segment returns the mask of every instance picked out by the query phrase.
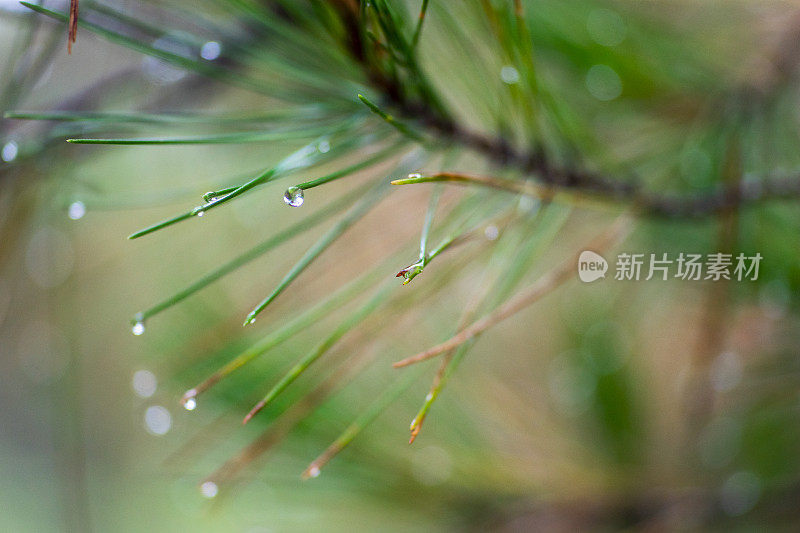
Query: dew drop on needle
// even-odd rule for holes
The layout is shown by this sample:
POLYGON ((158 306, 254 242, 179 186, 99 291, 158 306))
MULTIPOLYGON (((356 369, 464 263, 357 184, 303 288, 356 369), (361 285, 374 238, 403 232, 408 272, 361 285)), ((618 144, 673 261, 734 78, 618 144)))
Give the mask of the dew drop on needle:
POLYGON ((283 198, 285 203, 290 206, 295 207, 299 207, 303 204, 304 200, 303 190, 298 187, 290 187, 284 194, 283 198))

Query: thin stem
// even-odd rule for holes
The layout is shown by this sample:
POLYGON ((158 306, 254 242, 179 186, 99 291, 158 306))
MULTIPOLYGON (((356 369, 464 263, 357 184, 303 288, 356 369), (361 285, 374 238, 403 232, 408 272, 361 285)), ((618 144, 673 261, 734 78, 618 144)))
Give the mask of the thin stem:
POLYGON ((117 112, 50 111, 45 112, 25 111, 12 111, 4 113, 4 118, 18 120, 54 121, 59 122, 108 122, 117 124, 122 123, 180 125, 207 124, 211 125, 222 124, 258 124, 280 120, 289 119, 294 123, 300 120, 316 120, 329 117, 316 106, 307 106, 286 109, 263 115, 244 114, 240 115, 231 114, 221 115, 186 113, 165 113, 161 114, 117 112))
POLYGON ((441 194, 441 187, 434 187, 432 191, 429 204, 420 238, 420 252, 419 257, 420 261, 424 261, 426 258, 426 252, 428 236, 431 228, 441 194))
POLYGON ((126 145, 185 145, 208 144, 230 144, 264 142, 298 139, 305 139, 344 130, 353 124, 343 125, 333 128, 329 127, 305 128, 295 130, 260 132, 240 132, 216 135, 189 137, 167 138, 118 138, 112 139, 90 138, 75 138, 67 139, 67 143, 80 144, 126 145))
MULTIPOLYGON (((558 267, 548 272, 533 284, 499 308, 494 312, 464 329, 450 339, 429 349, 392 364, 396 369, 429 359, 451 350, 476 337, 495 325, 531 305, 557 288, 572 277, 577 261, 577 256, 568 260, 558 267)), ((627 232, 629 224, 628 215, 623 215, 606 231, 585 248, 602 250, 618 242, 627 232)))
POLYGON ((406 285, 418 275, 422 273, 424 269, 434 258, 453 246, 459 245, 468 241, 475 234, 475 229, 463 230, 464 224, 461 224, 442 240, 437 247, 413 264, 406 267, 396 274, 396 277, 404 277, 403 285, 406 285))
POLYGON ((387 389, 360 415, 349 425, 329 447, 310 463, 301 476, 303 479, 316 478, 324 466, 339 453, 350 444, 355 437, 366 427, 371 423, 393 402, 417 380, 419 373, 410 373, 402 379, 397 380, 387 389))
POLYGON ((270 402, 289 386, 316 361, 331 349, 343 336, 360 323, 385 301, 391 287, 387 286, 374 295, 367 303, 351 314, 324 340, 317 347, 296 363, 250 411, 243 419, 243 425, 248 422, 270 402))
POLYGON ((372 102, 362 95, 358 95, 359 100, 363 103, 372 111, 404 135, 417 142, 423 143, 427 141, 419 134, 414 131, 406 125, 396 119, 391 115, 385 112, 372 102))
POLYGON ((353 224, 361 218, 373 207, 385 190, 380 183, 375 187, 341 220, 315 243, 290 270, 279 283, 272 293, 259 303, 246 317, 244 325, 252 324, 255 320, 257 315, 261 312, 276 298, 324 251, 353 224))
POLYGON ((396 154, 402 147, 404 143, 399 143, 388 147, 371 157, 342 169, 312 180, 298 184, 296 187, 299 189, 306 190, 322 185, 349 175, 379 163, 385 160, 390 156, 396 154))
POLYGON ((516 193, 541 197, 545 197, 552 194, 554 189, 551 187, 538 184, 528 181, 516 181, 488 176, 479 176, 453 172, 441 172, 429 175, 410 175, 409 177, 392 181, 391 185, 403 185, 424 183, 431 182, 447 182, 465 185, 475 185, 497 189, 516 193))
POLYGON ((326 401, 328 397, 354 376, 368 363, 374 358, 377 352, 374 348, 359 352, 353 357, 348 358, 342 366, 309 393, 278 416, 258 438, 226 462, 202 482, 211 481, 218 485, 229 482, 245 467, 286 438, 290 431, 302 421, 314 413, 316 409, 326 401))
POLYGON ((248 363, 260 355, 284 342, 293 336, 318 322, 352 299, 375 281, 378 271, 373 271, 357 279, 339 290, 316 306, 306 310, 278 329, 272 332, 261 340, 232 359, 204 380, 186 392, 182 398, 182 404, 207 390, 237 369, 248 363))
MULTIPOLYGON (((518 237, 518 241, 512 244, 510 248, 515 251, 519 250, 510 268, 505 268, 501 275, 496 275, 492 284, 481 282, 482 289, 473 298, 459 323, 458 330, 462 329, 468 325, 480 307, 491 309, 514 288, 532 263, 537 252, 544 248, 544 244, 550 242, 567 219, 568 211, 545 206, 532 218, 530 230, 539 229, 532 235, 525 227, 518 237)), ((428 412, 441 393, 448 380, 474 342, 473 339, 444 354, 424 402, 411 423, 409 444, 413 443, 418 436, 428 412)))
POLYGON ((412 421, 409 428, 411 433, 408 444, 412 444, 417 437, 421 429, 423 423, 433 403, 438 399, 439 395, 452 374, 456 369, 471 345, 472 344, 468 342, 455 349, 455 353, 449 353, 445 355, 435 376, 429 392, 426 396, 423 404, 412 421))
POLYGON ((274 235, 265 241, 207 274, 184 289, 136 315, 136 321, 143 321, 173 306, 228 274, 268 252, 277 246, 284 243, 319 224, 344 209, 352 200, 345 197, 321 210, 315 212, 310 216, 296 224, 274 235))
POLYGON ((419 15, 417 24, 413 35, 411 44, 412 48, 416 48, 420 37, 428 6, 429 0, 423 0, 419 15))
MULTIPOLYGON (((276 166, 266 170, 241 186, 225 189, 226 193, 220 197, 216 197, 210 201, 187 212, 143 229, 130 235, 128 239, 135 239, 154 232, 205 212, 238 196, 255 187, 271 181, 290 171, 309 166, 315 162, 318 156, 318 142, 312 142, 286 157, 276 166)), ((318 141, 325 141, 325 137, 318 141)))

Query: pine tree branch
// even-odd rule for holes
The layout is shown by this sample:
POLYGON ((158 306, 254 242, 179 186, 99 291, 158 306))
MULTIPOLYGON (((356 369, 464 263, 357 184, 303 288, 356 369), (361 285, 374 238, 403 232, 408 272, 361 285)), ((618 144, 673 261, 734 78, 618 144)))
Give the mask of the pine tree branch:
MULTIPOLYGON (((405 367, 437 356, 450 351, 473 339, 492 327, 531 305, 554 290, 572 277, 577 263, 577 257, 573 257, 547 273, 526 289, 500 307, 496 311, 473 323, 448 340, 420 353, 392 364, 396 368, 405 367)), ((610 228, 582 249, 602 250, 612 246, 621 240, 630 228, 628 215, 622 215, 610 228)))
MULTIPOLYGON (((643 191, 636 180, 623 180, 587 170, 553 165, 541 147, 525 150, 513 146, 502 136, 495 137, 471 130, 440 110, 440 106, 422 96, 413 99, 397 76, 389 76, 365 49, 365 40, 351 36, 346 45, 353 60, 361 66, 372 85, 384 95, 387 105, 394 107, 400 116, 417 122, 447 142, 458 144, 481 155, 499 167, 515 169, 526 176, 533 176, 541 186, 548 189, 572 191, 616 202, 632 204, 636 212, 646 215, 671 218, 699 218, 713 216, 731 207, 769 200, 800 198, 800 176, 747 183, 738 188, 730 188, 695 194, 674 195, 643 191)), ((353 27, 358 27, 358 11, 352 7, 338 10, 347 26, 348 19, 353 27)), ((783 66, 784 60, 781 71, 792 70, 783 66)))

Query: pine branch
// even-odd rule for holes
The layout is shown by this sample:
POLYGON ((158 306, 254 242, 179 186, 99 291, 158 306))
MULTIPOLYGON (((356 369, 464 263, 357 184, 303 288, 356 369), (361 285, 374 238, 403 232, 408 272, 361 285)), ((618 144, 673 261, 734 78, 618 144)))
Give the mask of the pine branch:
MULTIPOLYGON (((450 339, 429 349, 397 362, 392 366, 399 368, 414 364, 437 356, 450 351, 478 336, 495 325, 519 312, 548 294, 557 288, 572 277, 577 261, 577 255, 547 273, 529 287, 507 302, 496 311, 462 330, 450 339)), ((623 238, 628 231, 630 222, 627 215, 623 215, 605 232, 582 249, 589 249, 602 250, 612 246, 623 238)))

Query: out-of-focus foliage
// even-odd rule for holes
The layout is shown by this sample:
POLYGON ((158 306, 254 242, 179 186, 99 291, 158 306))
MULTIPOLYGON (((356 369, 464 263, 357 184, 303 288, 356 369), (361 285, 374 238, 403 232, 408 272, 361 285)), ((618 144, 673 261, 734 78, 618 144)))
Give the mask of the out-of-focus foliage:
POLYGON ((800 286, 797 200, 769 185, 797 177, 800 10, 788 2, 491 1, 316 1, 84 2, 77 42, 66 56, 66 2, 44 2, 41 8, 0 2, 1 107, 6 117, 0 124, 0 428, 1 525, 10 529, 141 530, 550 529, 778 527, 796 524, 800 446, 797 290, 800 286), (573 255, 622 211, 647 205, 619 250, 641 253, 761 253, 763 260, 758 281, 629 281, 570 282, 442 359, 395 371, 390 363, 438 343, 499 308, 573 255), (388 187, 391 179, 444 172, 491 176, 509 184, 506 189, 440 184, 388 187), (765 193, 721 209, 712 200, 735 187, 765 193), (507 192, 533 183, 553 188, 541 197, 507 192), (425 419, 409 447, 408 422, 425 419))

